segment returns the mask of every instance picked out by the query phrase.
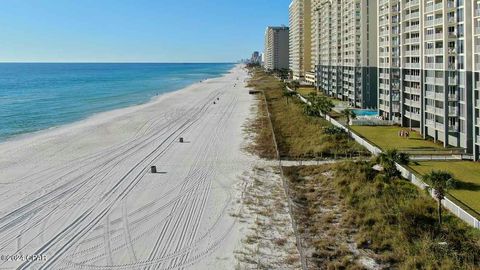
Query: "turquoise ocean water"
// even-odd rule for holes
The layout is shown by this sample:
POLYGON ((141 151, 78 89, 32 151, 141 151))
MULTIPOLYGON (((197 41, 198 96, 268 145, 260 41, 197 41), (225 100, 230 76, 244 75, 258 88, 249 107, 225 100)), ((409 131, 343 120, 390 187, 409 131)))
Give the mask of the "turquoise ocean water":
POLYGON ((228 72, 234 64, 48 64, 0 63, 0 142, 18 135, 34 132, 77 121, 97 113, 144 103, 159 94, 175 91, 201 80, 220 76, 228 72))

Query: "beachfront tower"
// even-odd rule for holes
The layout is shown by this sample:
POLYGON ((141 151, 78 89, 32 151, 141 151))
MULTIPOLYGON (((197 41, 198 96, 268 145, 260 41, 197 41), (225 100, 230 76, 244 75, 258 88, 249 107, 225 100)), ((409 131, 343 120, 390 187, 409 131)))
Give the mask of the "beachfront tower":
POLYGON ((376 0, 323 0, 314 4, 312 19, 313 31, 312 44, 316 47, 312 49, 315 66, 317 84, 320 90, 332 96, 348 102, 351 106, 361 108, 377 108, 377 24, 376 15, 377 11, 376 0))
POLYGON ((266 70, 289 70, 289 28, 284 26, 279 27, 267 27, 265 33, 265 37, 264 66, 266 70))
POLYGON ((290 26, 289 39, 289 68, 292 74, 294 80, 305 80, 306 72, 310 71, 311 61, 311 33, 312 29, 311 24, 311 0, 293 0, 289 7, 289 22, 290 26))
POLYGON ((475 8, 476 1, 436 0, 379 0, 378 11, 378 26, 379 106, 379 111, 382 116, 404 126, 418 129, 423 135, 432 137, 446 146, 462 147, 471 153, 474 149, 475 115, 474 109, 475 103, 473 94, 474 84, 472 69, 475 60, 473 50, 475 43, 473 32, 476 23, 473 19, 472 2, 475 8))

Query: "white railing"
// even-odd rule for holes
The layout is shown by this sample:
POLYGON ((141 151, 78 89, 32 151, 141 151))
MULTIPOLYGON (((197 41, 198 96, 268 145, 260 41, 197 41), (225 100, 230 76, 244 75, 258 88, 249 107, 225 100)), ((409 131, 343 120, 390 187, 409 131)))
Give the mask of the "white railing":
MULTIPOLYGON (((471 215, 463 209, 446 197, 442 202, 443 206, 449 210, 452 213, 474 228, 480 229, 480 220, 479 220, 471 215)), ((401 173, 403 177, 411 181, 415 185, 423 190, 428 189, 433 198, 433 189, 429 188, 429 187, 422 179, 400 164, 396 164, 397 168, 401 173)))

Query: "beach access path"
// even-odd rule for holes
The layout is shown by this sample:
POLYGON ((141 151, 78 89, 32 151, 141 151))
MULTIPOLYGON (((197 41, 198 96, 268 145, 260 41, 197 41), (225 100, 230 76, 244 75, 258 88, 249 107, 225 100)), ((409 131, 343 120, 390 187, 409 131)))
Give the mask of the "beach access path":
POLYGON ((244 82, 248 75, 241 66, 237 66, 224 76, 197 83, 182 90, 160 96, 146 104, 99 114, 76 123, 26 136, 0 144, 0 262, 0 269, 234 269, 234 250, 241 237, 241 227, 233 216, 238 207, 233 200, 236 196, 234 186, 243 172, 252 170, 257 159, 242 152, 244 142, 243 125, 252 114, 253 97, 249 95, 244 82), (150 166, 157 166, 158 173, 150 173, 150 166), (10 255, 20 256, 12 259, 5 257, 10 255), (185 142, 178 142, 181 136, 185 142))

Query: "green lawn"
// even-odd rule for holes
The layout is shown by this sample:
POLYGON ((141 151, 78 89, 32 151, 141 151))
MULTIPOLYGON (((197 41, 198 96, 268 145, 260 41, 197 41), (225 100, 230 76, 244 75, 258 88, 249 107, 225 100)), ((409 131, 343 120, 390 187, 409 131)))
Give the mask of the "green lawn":
POLYGON ((315 92, 316 92, 316 89, 311 87, 302 87, 298 88, 297 92, 301 95, 305 97, 310 93, 315 92))
POLYGON ((410 167, 420 174, 425 174, 430 172, 433 170, 443 170, 451 172, 455 178, 461 181, 460 185, 454 190, 450 192, 453 196, 467 205, 479 213, 480 213, 480 162, 464 161, 426 161, 424 162, 418 162, 419 165, 411 165, 410 167))
POLYGON ((411 137, 407 138, 399 137, 398 133, 401 130, 407 130, 409 129, 396 126, 352 126, 351 128, 358 134, 369 140, 382 149, 392 149, 394 148, 405 151, 433 152, 437 153, 443 150, 449 152, 443 146, 442 144, 427 140, 424 140, 420 134, 414 131, 409 131, 411 137))

